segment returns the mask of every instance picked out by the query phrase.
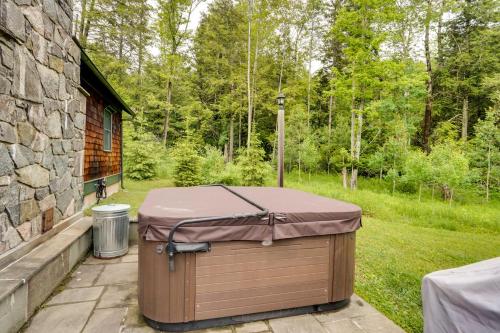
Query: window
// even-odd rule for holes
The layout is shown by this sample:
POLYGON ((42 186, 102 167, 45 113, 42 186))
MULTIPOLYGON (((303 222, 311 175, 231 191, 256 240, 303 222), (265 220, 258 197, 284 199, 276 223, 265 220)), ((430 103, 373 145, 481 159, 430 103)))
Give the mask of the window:
POLYGON ((112 114, 111 110, 107 107, 104 111, 104 125, 103 123, 104 131, 103 150, 106 151, 111 151, 112 149, 112 114))

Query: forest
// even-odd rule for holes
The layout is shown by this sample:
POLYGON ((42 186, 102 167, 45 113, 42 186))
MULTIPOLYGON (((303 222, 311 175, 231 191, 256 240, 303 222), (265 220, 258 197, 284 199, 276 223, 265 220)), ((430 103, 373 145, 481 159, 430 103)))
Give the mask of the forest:
POLYGON ((180 185, 220 182, 230 184, 261 185, 275 173, 277 141, 277 94, 285 94, 285 168, 301 179, 320 173, 336 175, 344 188, 357 189, 358 177, 378 179, 391 187, 390 191, 415 193, 419 198, 424 190, 451 203, 464 191, 477 195, 483 202, 498 199, 500 190, 500 86, 499 63, 500 45, 499 4, 493 0, 214 0, 78 0, 75 10, 74 33, 102 72, 137 114, 125 121, 125 174, 132 179, 155 178, 163 164, 175 161, 175 184, 180 185))

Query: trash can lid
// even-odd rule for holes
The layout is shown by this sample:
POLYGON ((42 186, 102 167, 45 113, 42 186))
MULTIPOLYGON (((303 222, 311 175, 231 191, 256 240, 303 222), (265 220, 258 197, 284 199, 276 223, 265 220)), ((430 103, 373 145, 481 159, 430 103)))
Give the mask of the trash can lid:
POLYGON ((92 211, 95 212, 109 213, 127 211, 130 209, 130 205, 126 204, 106 204, 108 205, 103 205, 97 206, 92 208, 92 211))

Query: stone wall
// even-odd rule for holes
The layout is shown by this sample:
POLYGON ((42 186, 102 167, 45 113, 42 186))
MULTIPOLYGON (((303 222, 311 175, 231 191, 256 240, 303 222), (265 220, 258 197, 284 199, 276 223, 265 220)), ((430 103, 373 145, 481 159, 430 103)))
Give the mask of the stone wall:
POLYGON ((53 207, 54 224, 82 209, 83 199, 82 163, 84 144, 85 112, 85 99, 78 90, 80 79, 80 50, 71 37, 72 0, 0 0, 0 255, 41 233, 42 213, 53 207))

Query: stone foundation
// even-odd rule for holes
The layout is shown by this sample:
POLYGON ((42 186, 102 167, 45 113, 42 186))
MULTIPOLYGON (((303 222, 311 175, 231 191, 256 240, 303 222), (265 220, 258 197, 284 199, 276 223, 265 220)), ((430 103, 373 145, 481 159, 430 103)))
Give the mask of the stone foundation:
POLYGON ((82 162, 84 145, 85 115, 85 99, 78 89, 80 82, 80 50, 71 37, 72 0, 0 0, 0 255, 37 236, 42 233, 42 219, 45 212, 53 209, 53 225, 81 210, 83 205, 83 191, 82 162))

